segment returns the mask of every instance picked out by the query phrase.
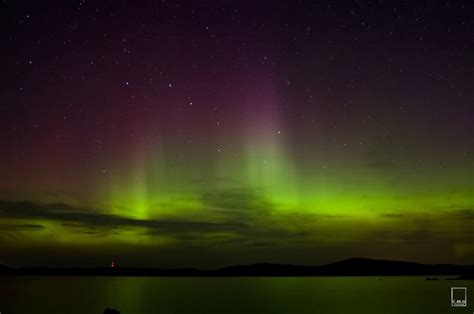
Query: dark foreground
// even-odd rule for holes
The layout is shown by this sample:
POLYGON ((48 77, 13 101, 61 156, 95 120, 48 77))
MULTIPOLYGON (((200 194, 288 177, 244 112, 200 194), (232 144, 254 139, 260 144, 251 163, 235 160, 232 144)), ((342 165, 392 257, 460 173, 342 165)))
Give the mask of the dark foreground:
POLYGON ((121 314, 182 313, 205 314, 224 313, 362 313, 368 314, 373 313, 473 313, 474 295, 474 281, 428 280, 424 277, 398 277, 394 276, 384 277, 229 277, 119 277, 19 276, 5 276, 0 279, 0 313, 5 314, 23 314, 27 313, 46 314, 102 314, 106 308, 119 310, 121 314), (467 287, 467 307, 459 308, 451 307, 451 286, 467 287))

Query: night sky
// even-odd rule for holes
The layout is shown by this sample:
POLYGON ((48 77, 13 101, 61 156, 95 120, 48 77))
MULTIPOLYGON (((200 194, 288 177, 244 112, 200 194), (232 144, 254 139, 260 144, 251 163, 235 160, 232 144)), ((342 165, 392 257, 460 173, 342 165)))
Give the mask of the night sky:
POLYGON ((382 258, 433 263, 474 263, 474 4, 462 1, 193 1, 1 1, 0 8, 0 265, 105 266, 113 260, 121 266, 190 267, 211 268, 234 264, 264 262, 315 265, 352 257, 382 258))

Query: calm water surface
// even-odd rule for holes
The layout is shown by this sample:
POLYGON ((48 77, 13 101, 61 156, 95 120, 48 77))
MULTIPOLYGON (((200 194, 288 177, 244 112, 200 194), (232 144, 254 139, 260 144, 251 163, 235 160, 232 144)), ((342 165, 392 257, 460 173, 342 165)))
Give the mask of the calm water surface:
POLYGON ((192 278, 128 277, 0 277, 0 314, 100 314, 107 307, 118 308, 122 314, 177 313, 210 314, 221 313, 392 313, 474 313, 474 281, 441 280, 437 281, 426 281, 424 277, 381 277, 348 277, 266 278, 192 278), (453 286, 467 287, 467 298, 468 306, 464 308, 452 308, 450 302, 450 288, 453 286))

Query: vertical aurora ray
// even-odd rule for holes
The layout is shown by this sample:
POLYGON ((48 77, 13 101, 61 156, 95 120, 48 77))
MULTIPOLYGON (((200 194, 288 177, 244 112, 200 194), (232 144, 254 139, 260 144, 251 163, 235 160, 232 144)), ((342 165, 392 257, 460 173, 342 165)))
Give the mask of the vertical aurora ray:
POLYGON ((160 203, 165 192, 163 188, 168 180, 167 173, 162 169, 166 169, 167 163, 164 152, 164 147, 162 139, 160 136, 151 137, 149 133, 154 130, 147 130, 145 126, 132 126, 126 126, 131 130, 135 130, 138 134, 123 145, 124 151, 119 151, 115 152, 114 162, 110 166, 109 180, 103 186, 99 187, 107 197, 105 201, 105 207, 109 208, 113 213, 139 219, 147 219, 154 215, 153 209, 155 205, 160 203))
POLYGON ((59 256, 66 250, 103 248, 102 257, 113 251, 129 256, 141 255, 138 264, 152 255, 160 262, 168 256, 171 265, 199 266, 193 263, 202 257, 203 266, 230 264, 235 256, 245 256, 241 262, 267 261, 313 263, 347 257, 348 252, 374 257, 408 258, 438 262, 473 262, 472 221, 474 210, 474 142, 472 65, 471 17, 465 7, 450 2, 448 19, 445 7, 433 5, 430 11, 415 2, 400 7, 388 2, 353 7, 279 3, 268 4, 233 1, 209 11, 209 6, 188 3, 156 2, 152 6, 130 2, 119 5, 87 1, 78 6, 59 5, 57 10, 50 10, 46 2, 37 2, 31 7, 7 0, 2 6, 3 39, 0 104, 0 244, 0 251, 14 260, 32 250, 59 246, 50 256, 59 256), (419 12, 427 12, 420 23, 419 12))
MULTIPOLYGON (((381 214, 402 209, 406 210, 424 212, 443 207, 456 208, 469 206, 473 202, 468 185, 472 178, 458 173, 440 171, 421 177, 411 177, 412 186, 408 187, 403 183, 413 170, 407 159, 399 158, 398 164, 390 164, 383 169, 371 168, 359 156, 368 153, 362 150, 352 154, 346 151, 346 145, 332 143, 332 138, 338 135, 324 129, 318 136, 309 136, 297 128, 289 128, 285 116, 282 116, 281 98, 271 79, 261 73, 256 80, 244 87, 247 92, 243 98, 238 100, 241 106, 240 114, 245 117, 244 122, 227 125, 223 122, 203 129, 189 129, 196 138, 207 132, 206 148, 202 143, 189 143, 175 135, 164 138, 155 136, 151 142, 135 142, 132 148, 117 161, 117 167, 112 171, 110 183, 105 185, 109 195, 106 207, 111 208, 113 213, 143 219, 190 214, 207 215, 209 209, 203 199, 206 193, 242 188, 248 189, 271 204, 273 210, 333 215, 349 214, 355 216, 376 219, 381 214), (459 182, 459 190, 455 193, 446 191, 441 177, 450 182, 459 182), (395 172, 399 165, 403 166, 404 172, 395 172), (304 142, 303 146, 296 145, 302 138, 304 142), (430 175, 434 179, 427 180, 430 175)), ((159 133, 161 126, 157 125, 141 132, 146 139, 146 133, 159 133)), ((186 129, 186 124, 178 119, 176 127, 186 129)), ((223 118, 231 114, 221 108, 223 118)))
POLYGON ((295 206, 297 202, 297 194, 294 175, 294 171, 290 156, 286 150, 285 135, 286 128, 280 116, 279 105, 279 100, 275 88, 271 82, 264 81, 261 82, 258 90, 251 92, 246 102, 248 107, 249 122, 243 132, 244 136, 244 149, 242 156, 244 163, 243 167, 246 178, 246 183, 250 187, 263 194, 261 195, 279 207, 295 206))

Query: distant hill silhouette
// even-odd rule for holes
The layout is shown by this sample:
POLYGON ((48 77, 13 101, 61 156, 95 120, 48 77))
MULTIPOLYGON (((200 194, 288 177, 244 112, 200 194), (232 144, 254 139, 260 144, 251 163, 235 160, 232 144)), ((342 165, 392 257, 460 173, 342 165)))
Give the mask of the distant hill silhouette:
POLYGON ((474 268, 474 266, 448 265, 432 265, 401 261, 377 260, 362 258, 352 258, 342 261, 320 266, 306 266, 286 265, 262 263, 249 265, 233 266, 213 271, 220 275, 235 276, 331 276, 375 276, 406 275, 452 275, 463 274, 474 268))
POLYGON ((185 269, 136 268, 43 268, 39 267, 29 268, 9 268, 5 266, 0 267, 0 275, 46 275, 95 276, 375 276, 428 275, 458 275, 460 279, 473 279, 474 265, 428 264, 400 261, 365 259, 367 258, 351 258, 346 260, 319 266, 308 266, 262 263, 232 266, 213 270, 185 269))

